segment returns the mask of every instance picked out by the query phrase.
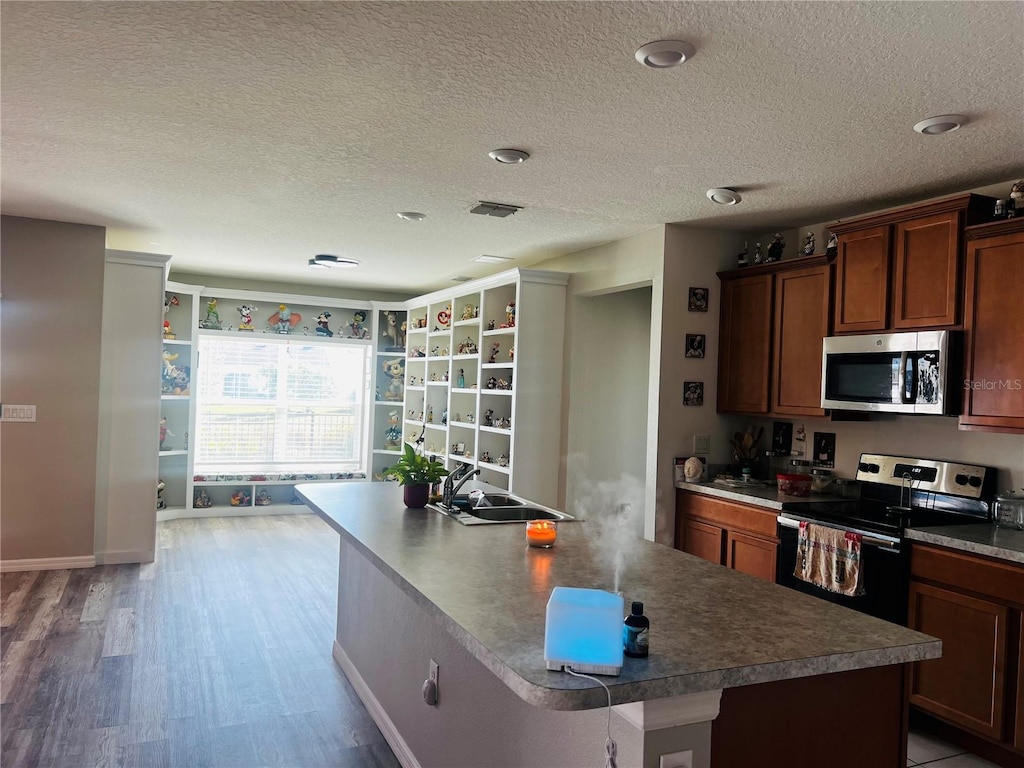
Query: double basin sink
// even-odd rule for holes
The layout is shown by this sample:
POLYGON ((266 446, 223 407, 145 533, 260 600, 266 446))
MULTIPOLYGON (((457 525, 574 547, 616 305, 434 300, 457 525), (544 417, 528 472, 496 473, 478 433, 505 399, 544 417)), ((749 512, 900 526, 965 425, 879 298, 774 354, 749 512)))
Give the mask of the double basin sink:
POLYGON ((429 504, 429 508, 452 517, 464 525, 496 524, 524 522, 534 520, 573 521, 574 517, 565 513, 541 507, 506 493, 486 493, 482 495, 457 494, 453 500, 452 509, 448 509, 439 504, 429 504))

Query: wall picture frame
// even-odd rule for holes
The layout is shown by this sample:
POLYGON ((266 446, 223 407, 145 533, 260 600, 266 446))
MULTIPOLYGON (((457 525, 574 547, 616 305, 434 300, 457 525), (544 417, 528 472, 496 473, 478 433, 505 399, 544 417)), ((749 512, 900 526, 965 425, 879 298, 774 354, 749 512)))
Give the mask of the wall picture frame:
POLYGON ((684 357, 695 359, 703 359, 705 355, 706 334, 685 334, 685 348, 684 357))
POLYGON ((704 381, 685 381, 683 387, 683 402, 684 406, 702 406, 704 397, 704 381))
POLYGON ((708 307, 709 289, 702 287, 688 287, 688 311, 693 312, 708 312, 708 307))

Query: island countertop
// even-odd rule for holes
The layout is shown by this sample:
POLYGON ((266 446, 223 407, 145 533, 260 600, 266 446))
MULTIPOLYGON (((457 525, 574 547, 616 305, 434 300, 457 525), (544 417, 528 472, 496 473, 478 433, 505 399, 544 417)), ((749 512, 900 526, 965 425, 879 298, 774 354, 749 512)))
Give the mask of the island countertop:
POLYGON ((523 524, 465 526, 435 511, 406 509, 401 488, 393 483, 299 484, 297 491, 323 519, 527 703, 555 710, 589 709, 606 704, 605 692, 590 682, 546 669, 543 652, 546 605, 552 589, 558 585, 622 591, 626 603, 640 599, 651 622, 651 653, 647 659, 626 658, 619 677, 604 677, 615 704, 934 658, 942 653, 938 639, 742 574, 650 541, 615 536, 601 521, 560 523, 557 542, 551 550, 527 548, 523 524), (613 563, 616 547, 621 547, 624 563, 616 586, 613 563))

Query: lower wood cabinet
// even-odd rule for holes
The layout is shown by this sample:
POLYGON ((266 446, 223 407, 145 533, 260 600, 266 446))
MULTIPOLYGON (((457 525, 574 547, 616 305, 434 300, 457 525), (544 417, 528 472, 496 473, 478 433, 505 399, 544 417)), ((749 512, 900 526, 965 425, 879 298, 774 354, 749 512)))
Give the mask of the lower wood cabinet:
POLYGON ((677 489, 676 548, 701 558, 774 583, 779 542, 776 534, 776 514, 773 510, 727 501, 677 489))
POLYGON ((910 704, 944 721, 979 736, 1005 750, 1024 755, 1024 575, 1024 566, 914 542, 911 551, 911 574, 909 612, 909 627, 942 639, 942 658, 914 663, 911 671, 909 693, 910 704))

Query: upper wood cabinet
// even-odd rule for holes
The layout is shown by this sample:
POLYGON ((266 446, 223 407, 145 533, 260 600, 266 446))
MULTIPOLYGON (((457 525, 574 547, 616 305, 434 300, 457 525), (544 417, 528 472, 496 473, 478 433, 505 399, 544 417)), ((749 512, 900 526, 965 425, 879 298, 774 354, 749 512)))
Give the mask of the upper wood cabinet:
POLYGON ((829 228, 840 237, 835 273, 834 330, 836 334, 877 332, 959 327, 962 322, 963 226, 987 220, 993 209, 994 199, 967 194, 926 204, 902 208, 870 216, 838 222, 829 228))
POLYGON ((770 348, 772 332, 772 274, 760 274, 722 280, 721 316, 717 407, 720 412, 751 413, 766 413, 769 409, 770 348))
POLYGON ((965 316, 966 352, 964 406, 959 425, 966 428, 1018 432, 1024 431, 1024 330, 1024 219, 1015 219, 967 229, 968 244, 966 261, 965 316))
POLYGON ((822 344, 824 338, 829 335, 830 317, 830 287, 831 265, 822 262, 816 266, 781 271, 775 275, 774 345, 772 357, 772 412, 784 415, 821 416, 826 413, 821 407, 822 344))
POLYGON ((888 328, 889 284, 891 270, 890 227, 883 226, 856 231, 840 237, 838 255, 836 261, 836 286, 835 329, 836 333, 882 331, 888 328))

